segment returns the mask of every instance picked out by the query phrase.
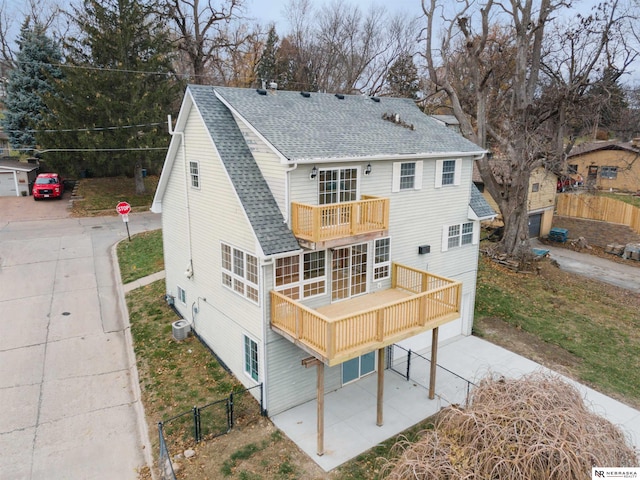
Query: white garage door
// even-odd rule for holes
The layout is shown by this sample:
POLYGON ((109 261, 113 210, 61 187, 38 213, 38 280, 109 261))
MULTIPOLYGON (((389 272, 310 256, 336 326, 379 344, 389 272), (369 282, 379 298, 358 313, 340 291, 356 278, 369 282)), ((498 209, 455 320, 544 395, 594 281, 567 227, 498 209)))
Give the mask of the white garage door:
POLYGON ((0 196, 16 196, 16 188, 14 178, 14 174, 10 172, 0 172, 0 196))

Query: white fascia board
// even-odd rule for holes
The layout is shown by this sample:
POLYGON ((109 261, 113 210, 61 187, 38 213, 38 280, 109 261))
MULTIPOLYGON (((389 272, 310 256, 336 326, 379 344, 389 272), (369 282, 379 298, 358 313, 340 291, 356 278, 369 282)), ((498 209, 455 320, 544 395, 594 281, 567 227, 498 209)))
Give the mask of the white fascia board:
POLYGON ((470 152, 435 152, 408 154, 386 155, 361 156, 357 157, 329 157, 309 158, 297 159, 294 163, 303 164, 338 163, 374 161, 394 161, 409 160, 432 159, 473 157, 474 160, 481 157, 487 152, 484 150, 470 152))

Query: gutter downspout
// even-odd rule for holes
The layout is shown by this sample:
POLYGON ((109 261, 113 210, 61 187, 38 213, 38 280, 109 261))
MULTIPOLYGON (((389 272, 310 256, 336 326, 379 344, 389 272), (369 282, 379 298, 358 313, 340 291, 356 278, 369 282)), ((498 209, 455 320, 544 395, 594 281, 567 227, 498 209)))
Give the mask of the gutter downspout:
POLYGON ((298 163, 296 162, 289 168, 285 169, 285 174, 286 172, 285 179, 285 223, 289 224, 290 220, 290 212, 291 208, 290 203, 290 173, 298 168, 298 163))
POLYGON ((188 186, 190 173, 186 159, 186 151, 184 137, 184 132, 180 131, 174 131, 172 126, 171 115, 168 115, 168 131, 170 135, 179 135, 181 139, 181 145, 183 164, 184 162, 185 176, 184 189, 186 210, 187 228, 187 238, 189 262, 187 268, 186 274, 187 278, 192 278, 193 274, 192 248, 191 229, 190 204, 189 199, 189 188, 188 186))

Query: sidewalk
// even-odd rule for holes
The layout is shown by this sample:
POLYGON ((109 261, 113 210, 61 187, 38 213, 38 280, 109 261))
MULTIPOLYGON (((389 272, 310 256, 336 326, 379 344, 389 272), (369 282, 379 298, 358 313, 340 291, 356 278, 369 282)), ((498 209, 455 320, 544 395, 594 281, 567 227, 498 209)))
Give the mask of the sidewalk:
POLYGON ((165 271, 163 270, 123 285, 124 293, 127 293, 133 290, 149 284, 161 279, 165 278, 165 271))

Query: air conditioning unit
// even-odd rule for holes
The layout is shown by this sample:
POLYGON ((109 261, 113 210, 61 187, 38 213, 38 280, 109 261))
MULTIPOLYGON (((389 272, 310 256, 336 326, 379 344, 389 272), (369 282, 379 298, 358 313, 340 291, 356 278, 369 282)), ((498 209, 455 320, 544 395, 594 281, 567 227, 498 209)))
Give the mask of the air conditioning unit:
POLYGON ((178 341, 183 340, 187 338, 191 328, 190 325, 186 320, 182 319, 172 323, 172 334, 174 339, 178 341))

